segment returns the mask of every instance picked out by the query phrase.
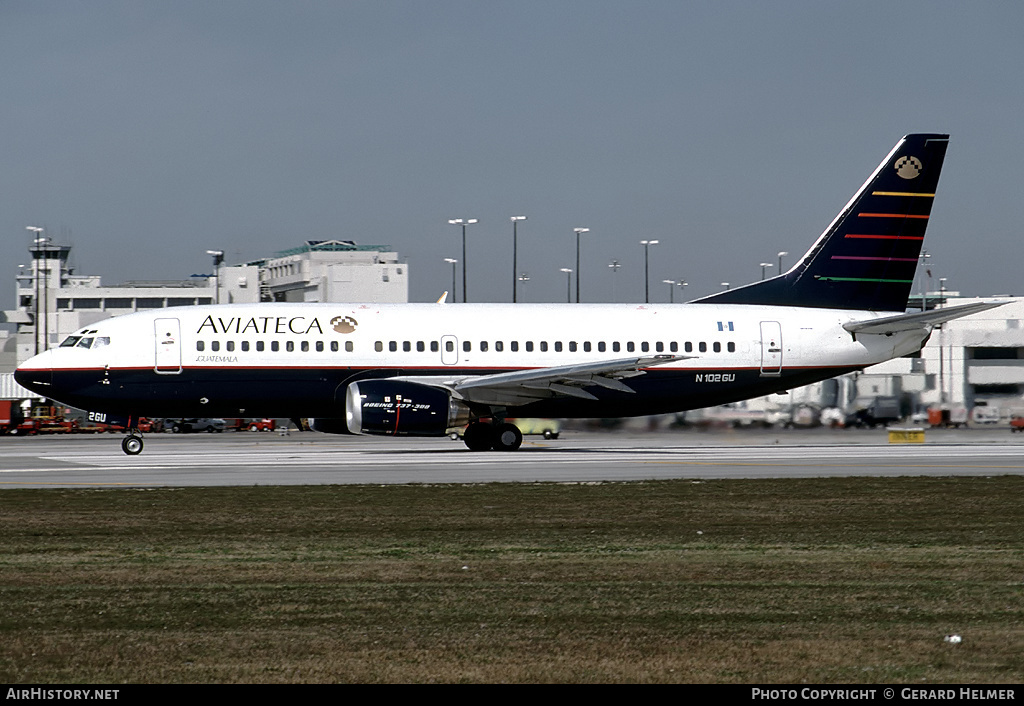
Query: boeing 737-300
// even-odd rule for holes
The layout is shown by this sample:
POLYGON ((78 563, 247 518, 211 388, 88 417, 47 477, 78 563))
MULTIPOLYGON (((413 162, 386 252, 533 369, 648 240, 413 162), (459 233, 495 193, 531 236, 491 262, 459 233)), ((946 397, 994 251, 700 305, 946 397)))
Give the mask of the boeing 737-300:
POLYGON ((508 419, 519 417, 615 417, 677 412, 751 398, 826 379, 919 351, 937 324, 999 305, 996 301, 905 314, 949 138, 943 134, 912 134, 901 139, 801 259, 790 270, 775 277, 682 304, 389 304, 295 303, 207 305, 133 313, 92 324, 17 368, 16 381, 38 394, 128 424, 123 451, 138 454, 144 444, 136 428, 139 417, 307 417, 315 430, 331 433, 440 436, 465 425, 464 442, 471 450, 516 450, 523 436, 508 419))

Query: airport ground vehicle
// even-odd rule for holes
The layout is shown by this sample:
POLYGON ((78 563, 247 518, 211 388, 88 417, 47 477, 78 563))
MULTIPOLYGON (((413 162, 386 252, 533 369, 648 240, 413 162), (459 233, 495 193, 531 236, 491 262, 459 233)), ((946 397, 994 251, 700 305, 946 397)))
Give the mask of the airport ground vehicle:
POLYGON ((182 418, 178 419, 166 419, 164 422, 164 429, 170 429, 172 433, 184 433, 204 431, 210 433, 219 432, 223 432, 226 426, 225 420, 220 418, 182 418))
POLYGON ((23 420, 23 416, 21 408, 21 404, 19 400, 0 400, 0 434, 17 433, 17 429, 23 420))

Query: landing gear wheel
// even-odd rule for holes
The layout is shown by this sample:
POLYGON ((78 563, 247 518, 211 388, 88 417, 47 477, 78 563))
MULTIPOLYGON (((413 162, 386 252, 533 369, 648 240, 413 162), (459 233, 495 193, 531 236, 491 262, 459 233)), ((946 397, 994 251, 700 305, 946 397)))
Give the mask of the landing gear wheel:
POLYGON ((494 432, 493 439, 493 449, 497 451, 514 451, 521 447, 523 439, 521 431, 514 425, 510 423, 504 423, 497 426, 494 432))
POLYGON ((143 441, 141 437, 131 435, 123 438, 121 445, 123 452, 128 455, 139 455, 143 449, 143 441))
POLYGON ((463 436, 464 442, 469 449, 473 451, 485 451, 491 449, 494 442, 494 431, 492 425, 488 423, 478 422, 472 422, 466 429, 463 436))

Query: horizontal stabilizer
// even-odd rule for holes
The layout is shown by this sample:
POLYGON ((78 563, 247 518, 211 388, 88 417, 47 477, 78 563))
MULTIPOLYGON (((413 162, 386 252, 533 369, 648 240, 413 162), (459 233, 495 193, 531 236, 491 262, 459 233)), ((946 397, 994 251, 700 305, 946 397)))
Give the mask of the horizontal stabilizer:
POLYGON ((890 334, 907 331, 925 329, 930 329, 939 324, 959 318, 991 309, 1007 303, 999 301, 990 301, 967 304, 917 313, 911 313, 888 317, 847 323, 842 327, 853 334, 890 334))

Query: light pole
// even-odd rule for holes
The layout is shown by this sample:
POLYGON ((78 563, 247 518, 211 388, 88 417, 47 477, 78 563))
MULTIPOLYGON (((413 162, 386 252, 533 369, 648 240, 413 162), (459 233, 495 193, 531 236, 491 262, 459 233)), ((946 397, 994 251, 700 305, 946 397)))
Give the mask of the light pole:
POLYGON ((615 276, 621 265, 618 260, 613 259, 608 266, 612 271, 613 280, 612 281, 612 298, 613 302, 617 302, 616 289, 616 283, 617 277, 615 276))
POLYGON ((685 287, 688 286, 688 282, 682 279, 677 282, 681 292, 682 299, 685 303, 685 287))
POLYGON ((456 287, 456 265, 459 261, 457 259, 449 258, 444 258, 444 262, 451 264, 452 268, 452 284, 451 297, 453 302, 457 300, 456 287))
POLYGON ((668 285, 670 296, 670 303, 674 303, 674 285, 677 283, 673 280, 666 279, 661 281, 668 285))
POLYGON ((576 303, 580 303, 580 235, 589 232, 590 228, 573 228, 576 235, 576 303))
MULTIPOLYGON (((940 335, 939 348, 939 376, 940 398, 940 404, 945 404, 947 401, 944 370, 945 368, 944 352, 945 346, 944 326, 938 326, 940 335)), ((939 299, 936 307, 944 305, 946 277, 939 277, 940 282, 939 299)), ((951 370, 950 377, 952 383, 952 354, 949 360, 951 370)))
POLYGON ((34 261, 34 320, 33 320, 35 335, 34 351, 37 356, 40 352, 39 340, 40 338, 40 278, 39 247, 43 239, 42 234, 44 230, 42 227, 29 226, 25 229, 35 234, 34 244, 35 246, 32 250, 34 261))
POLYGON ((766 269, 772 267, 773 265, 772 263, 762 262, 759 264, 761 268, 761 280, 764 280, 765 278, 766 269))
MULTIPOLYGON (((919 268, 926 267, 931 256, 926 250, 922 250, 919 257, 919 268)), ((922 313, 926 310, 926 290, 924 285, 924 281, 922 278, 921 308, 922 313)))
POLYGON ((216 291, 215 295, 216 303, 220 304, 220 294, 221 284, 219 270, 224 258, 224 250, 207 250, 206 254, 212 256, 215 273, 216 283, 216 291))
POLYGON ((512 302, 517 303, 517 278, 516 274, 517 270, 517 226, 519 221, 526 220, 527 216, 512 216, 510 219, 513 225, 513 263, 512 267, 513 281, 513 293, 512 302))
POLYGON ((448 223, 454 225, 460 226, 462 230, 462 262, 463 284, 463 303, 467 303, 467 276, 466 245, 466 226, 478 223, 480 219, 472 218, 470 219, 450 219, 448 223))
POLYGON ((643 240, 639 242, 644 246, 644 258, 645 266, 644 270, 645 288, 645 303, 649 303, 649 246, 660 243, 658 240, 643 240))
POLYGON ((570 268, 561 268, 560 271, 566 273, 567 279, 567 303, 571 303, 571 277, 573 270, 570 268))
POLYGON ((720 285, 721 286, 727 291, 732 288, 731 287, 729 282, 721 282, 720 285))
POLYGON ((781 275, 782 273, 782 258, 790 253, 786 251, 781 251, 777 253, 778 259, 778 269, 781 275))

